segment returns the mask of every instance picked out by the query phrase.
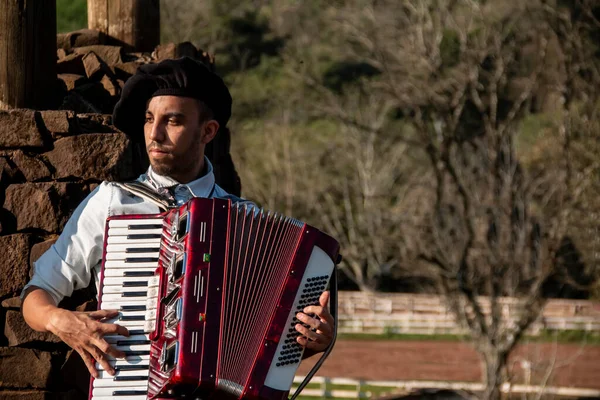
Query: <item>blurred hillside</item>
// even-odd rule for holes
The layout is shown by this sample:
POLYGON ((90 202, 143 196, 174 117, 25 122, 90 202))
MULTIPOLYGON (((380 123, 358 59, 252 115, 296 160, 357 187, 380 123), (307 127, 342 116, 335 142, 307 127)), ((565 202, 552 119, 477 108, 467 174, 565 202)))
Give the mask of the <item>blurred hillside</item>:
MULTIPOLYGON (((163 43, 188 41, 216 56, 217 70, 229 83, 235 103, 231 126, 234 158, 243 183, 243 194, 263 206, 303 219, 340 238, 345 255, 343 287, 388 291, 440 291, 440 271, 452 277, 453 284, 474 286, 481 295, 497 289, 504 295, 518 295, 537 282, 543 285, 546 296, 585 298, 594 295, 594 282, 600 258, 600 160, 599 90, 600 86, 600 9, 590 1, 441 1, 384 1, 344 0, 331 2, 282 0, 208 1, 180 0, 161 3, 161 35, 163 43), (489 276, 500 273, 501 289, 488 286, 489 276)), ((85 0, 57 0, 58 32, 86 27, 85 0)))

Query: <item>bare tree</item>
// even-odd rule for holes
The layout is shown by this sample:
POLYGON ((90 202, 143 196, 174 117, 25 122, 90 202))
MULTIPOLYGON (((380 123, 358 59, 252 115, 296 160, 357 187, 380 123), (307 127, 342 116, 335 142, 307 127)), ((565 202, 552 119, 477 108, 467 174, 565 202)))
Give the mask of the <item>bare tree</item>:
MULTIPOLYGON (((486 383, 485 398, 499 399, 501 384, 507 380, 506 365, 508 356, 530 325, 538 318, 545 302, 544 287, 564 266, 564 239, 572 232, 571 225, 594 185, 599 163, 584 149, 599 133, 582 123, 593 117, 597 106, 597 59, 586 59, 584 29, 596 25, 589 3, 579 2, 580 15, 587 15, 587 25, 573 20, 571 14, 550 1, 489 3, 469 1, 347 1, 328 14, 340 33, 337 41, 347 63, 366 63, 377 71, 376 77, 362 82, 378 103, 399 111, 414 129, 401 131, 403 141, 426 156, 433 175, 429 201, 421 202, 423 219, 389 218, 395 223, 404 224, 394 232, 419 237, 398 260, 401 267, 431 279, 460 324, 467 328, 484 362, 486 383), (549 153, 545 163, 527 164, 523 161, 531 150, 519 147, 523 132, 523 119, 541 105, 554 114, 553 123, 546 133, 549 153), (581 79, 582 66, 595 83, 583 89, 581 79), (505 307, 507 295, 519 299, 510 308, 505 307)), ((355 136, 369 138, 374 131, 383 136, 382 128, 365 122, 357 108, 332 107, 331 96, 349 99, 356 93, 331 90, 330 96, 319 91, 318 109, 341 122, 349 142, 355 136)), ((353 196, 340 196, 343 207, 331 207, 322 213, 341 223, 342 231, 352 231, 355 221, 341 212, 352 208, 344 200, 353 196)), ((368 164, 369 139, 357 142, 364 152, 352 154, 368 164)), ((304 79, 315 91, 322 87, 318 77, 304 71, 304 79)), ((365 253, 377 244, 363 240, 357 247, 357 253, 365 253)), ((379 148, 376 155, 387 161, 386 152, 379 148)), ((590 269, 597 268, 597 260, 588 260, 590 269)), ((383 261, 374 257, 374 264, 383 261)))
POLYGON ((329 97, 328 109, 332 112, 347 113, 358 119, 358 123, 369 127, 369 133, 355 123, 325 124, 313 131, 304 126, 294 126, 291 121, 297 99, 281 105, 281 109, 260 130, 247 136, 235 138, 233 149, 246 190, 246 195, 268 209, 277 210, 309 222, 335 236, 344 248, 342 272, 362 290, 374 291, 379 281, 396 267, 408 241, 402 231, 401 218, 412 218, 408 209, 409 187, 416 185, 414 174, 408 167, 407 145, 393 136, 378 135, 389 109, 389 104, 379 103, 376 97, 357 93, 342 100, 323 91, 323 95, 329 97))

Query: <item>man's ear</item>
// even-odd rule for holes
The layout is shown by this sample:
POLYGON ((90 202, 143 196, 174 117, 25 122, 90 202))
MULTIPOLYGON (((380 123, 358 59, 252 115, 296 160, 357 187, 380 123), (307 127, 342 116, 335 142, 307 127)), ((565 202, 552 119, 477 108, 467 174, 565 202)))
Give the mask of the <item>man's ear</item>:
POLYGON ((202 128, 202 143, 207 144, 214 139, 219 129, 219 123, 215 120, 210 120, 206 122, 205 122, 203 127, 202 128))

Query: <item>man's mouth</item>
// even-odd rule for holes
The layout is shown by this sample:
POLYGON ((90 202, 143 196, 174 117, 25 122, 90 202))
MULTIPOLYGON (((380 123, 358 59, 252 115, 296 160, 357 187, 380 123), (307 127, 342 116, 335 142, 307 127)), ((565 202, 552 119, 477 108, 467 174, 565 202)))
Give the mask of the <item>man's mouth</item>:
POLYGON ((153 148, 152 147, 149 151, 149 153, 158 154, 169 154, 169 151, 165 149, 153 148))

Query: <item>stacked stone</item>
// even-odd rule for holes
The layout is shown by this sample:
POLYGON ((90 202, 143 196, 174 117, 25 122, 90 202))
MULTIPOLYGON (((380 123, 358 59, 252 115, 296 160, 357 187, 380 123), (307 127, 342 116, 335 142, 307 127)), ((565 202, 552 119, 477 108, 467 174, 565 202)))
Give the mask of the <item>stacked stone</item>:
MULTIPOLYGON (((2 204, 0 215, 0 296, 2 306, 0 316, 0 399, 86 398, 88 378, 79 358, 52 334, 35 332, 26 325, 20 311, 20 291, 31 276, 33 262, 54 243, 75 207, 103 180, 127 180, 135 178, 144 168, 140 150, 126 136, 109 125, 110 117, 96 114, 77 114, 71 111, 51 111, 14 110, 0 112, 0 200, 2 204)), ((61 305, 71 309, 86 307, 95 308, 93 302, 85 303, 95 297, 89 289, 81 289, 61 305)))
POLYGON ((126 53, 123 47, 118 45, 111 45, 111 39, 98 31, 86 29, 64 34, 59 34, 57 38, 57 70, 60 88, 57 101, 61 104, 60 108, 87 113, 111 113, 114 106, 119 97, 125 81, 144 63, 154 62, 169 58, 188 56, 202 61, 212 69, 215 61, 205 52, 199 50, 192 44, 188 42, 177 44, 171 43, 159 46, 151 53, 126 53))

